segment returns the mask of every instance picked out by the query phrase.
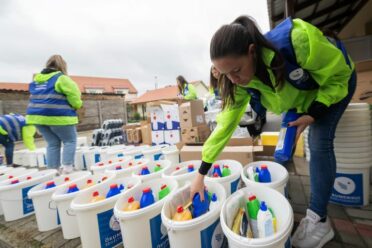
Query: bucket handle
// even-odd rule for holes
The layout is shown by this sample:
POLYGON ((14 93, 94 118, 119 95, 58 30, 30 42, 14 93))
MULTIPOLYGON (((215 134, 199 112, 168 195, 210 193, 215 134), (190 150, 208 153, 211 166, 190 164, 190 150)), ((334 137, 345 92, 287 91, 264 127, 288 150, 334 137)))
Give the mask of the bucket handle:
POLYGON ((49 200, 48 207, 49 209, 53 210, 57 210, 57 207, 55 201, 51 200, 50 202, 49 200), (53 204, 51 203, 54 203, 54 207, 50 206, 53 204))
POLYGON ((70 216, 76 216, 76 213, 70 208, 69 207, 66 211, 66 214, 70 216))

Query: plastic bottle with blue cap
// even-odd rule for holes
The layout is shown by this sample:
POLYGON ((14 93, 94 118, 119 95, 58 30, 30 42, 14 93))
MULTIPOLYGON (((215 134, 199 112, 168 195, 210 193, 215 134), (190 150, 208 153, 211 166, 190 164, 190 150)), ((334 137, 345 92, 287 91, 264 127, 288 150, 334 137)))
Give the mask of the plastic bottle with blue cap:
POLYGON ((196 193, 193 198, 192 203, 193 208, 192 213, 193 218, 196 218, 206 213, 209 209, 210 202, 207 190, 204 190, 203 195, 204 193, 204 201, 202 201, 199 193, 196 193))
POLYGON ((215 208, 216 208, 217 204, 218 204, 217 200, 217 196, 214 192, 211 197, 209 208, 209 210, 211 210, 215 208))
POLYGON ((75 184, 71 184, 68 189, 67 193, 71 193, 79 191, 79 190, 76 184, 74 183, 75 184))
POLYGON ((143 193, 140 200, 140 207, 143 208, 148 206, 154 203, 155 201, 155 200, 154 196, 150 187, 147 187, 143 189, 143 193))
POLYGON ((270 183, 271 181, 271 175, 268 169, 267 165, 262 165, 260 171, 259 176, 258 174, 259 182, 264 183, 270 183))
POLYGON ((120 189, 119 189, 117 184, 111 184, 110 187, 110 189, 106 195, 106 198, 109 198, 118 194, 120 194, 120 189))
POLYGON ((260 205, 260 208, 257 215, 257 222, 259 238, 263 238, 268 237, 274 234, 274 230, 273 217, 266 204, 263 200, 260 205))
POLYGON ((213 174, 217 173, 219 177, 222 177, 222 173, 219 165, 217 164, 216 163, 213 167, 213 171, 212 174, 215 175, 213 174))
POLYGON ((140 176, 141 175, 146 175, 150 174, 150 172, 147 166, 143 166, 141 170, 140 176))
POLYGON ((55 181, 50 181, 46 183, 46 185, 45 189, 49 189, 50 188, 56 187, 55 183, 53 182, 55 181))

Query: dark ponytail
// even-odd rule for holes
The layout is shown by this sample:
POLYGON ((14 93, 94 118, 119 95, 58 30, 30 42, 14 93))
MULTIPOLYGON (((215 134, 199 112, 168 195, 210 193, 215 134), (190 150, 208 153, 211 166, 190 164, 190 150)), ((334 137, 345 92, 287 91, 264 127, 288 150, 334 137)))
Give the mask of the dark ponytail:
POLYGON ((188 85, 188 83, 185 78, 181 75, 178 75, 176 79, 178 83, 178 87, 180 94, 182 94, 186 86, 187 83, 188 85))
MULTIPOLYGON (((284 82, 284 58, 279 52, 261 33, 253 20, 247 16, 240 16, 231 24, 222 26, 214 35, 212 38, 210 46, 210 54, 211 60, 222 58, 228 56, 238 56, 247 55, 250 44, 255 44, 255 75, 265 84, 271 87, 280 88, 284 82), (263 47, 267 48, 275 52, 275 55, 271 65, 267 66, 263 61, 262 56, 262 49, 263 47), (272 69, 275 76, 275 83, 273 87, 267 69, 272 69)), ((219 84, 221 88, 221 93, 223 101, 223 109, 227 106, 235 103, 234 94, 237 86, 231 82, 224 74, 218 79, 220 80, 219 84)))

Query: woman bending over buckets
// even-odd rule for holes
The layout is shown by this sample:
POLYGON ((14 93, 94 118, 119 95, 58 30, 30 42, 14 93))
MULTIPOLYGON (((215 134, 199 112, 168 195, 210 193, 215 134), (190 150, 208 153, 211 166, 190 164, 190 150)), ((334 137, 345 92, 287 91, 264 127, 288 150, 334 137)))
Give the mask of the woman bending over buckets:
POLYGON ((197 98, 197 93, 195 88, 191 83, 187 82, 185 78, 183 76, 179 75, 176 79, 177 83, 177 88, 178 86, 179 93, 178 97, 182 99, 189 100, 196 100, 197 98))
POLYGON ((243 114, 249 102, 257 113, 263 113, 267 110, 280 114, 293 109, 302 115, 296 121, 290 122, 288 126, 297 126, 297 138, 306 127, 310 125, 309 142, 311 155, 310 168, 311 190, 312 194, 306 217, 301 222, 292 238, 293 246, 298 247, 320 247, 333 238, 334 234, 327 215, 327 205, 330 198, 335 178, 336 166, 333 144, 337 124, 354 93, 356 84, 356 78, 353 64, 340 41, 335 39, 324 36, 320 30, 308 23, 299 19, 287 19, 265 35, 261 34, 254 21, 245 16, 240 16, 232 23, 221 27, 213 36, 210 46, 210 54, 213 64, 222 75, 220 79, 223 103, 223 111, 218 118, 219 122, 216 128, 204 145, 202 155, 202 163, 198 174, 191 187, 192 196, 197 192, 201 193, 204 188, 204 178, 213 163, 231 137, 243 114))

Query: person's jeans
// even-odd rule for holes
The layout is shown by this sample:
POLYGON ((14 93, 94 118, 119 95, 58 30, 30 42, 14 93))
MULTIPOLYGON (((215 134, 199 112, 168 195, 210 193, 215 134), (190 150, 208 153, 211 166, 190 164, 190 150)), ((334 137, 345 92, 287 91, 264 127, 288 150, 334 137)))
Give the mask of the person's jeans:
POLYGON ((62 161, 62 165, 74 165, 74 160, 76 148, 77 140, 76 125, 57 126, 36 125, 37 128, 47 142, 47 168, 56 168, 60 167, 61 163, 61 141, 63 144, 62 161))
POLYGON ((341 117, 348 105, 354 93, 356 86, 356 77, 355 71, 349 81, 348 94, 344 99, 337 103, 330 106, 329 111, 325 116, 317 120, 310 126, 308 139, 310 151, 310 173, 311 191, 310 204, 309 208, 316 213, 322 218, 327 215, 327 207, 333 188, 336 172, 336 161, 334 151, 334 142, 336 127, 341 117))
POLYGON ((2 144, 3 145, 5 149, 5 153, 7 165, 12 165, 13 163, 13 159, 14 143, 15 142, 11 141, 7 135, 1 135, 0 133, 0 144, 2 144))

